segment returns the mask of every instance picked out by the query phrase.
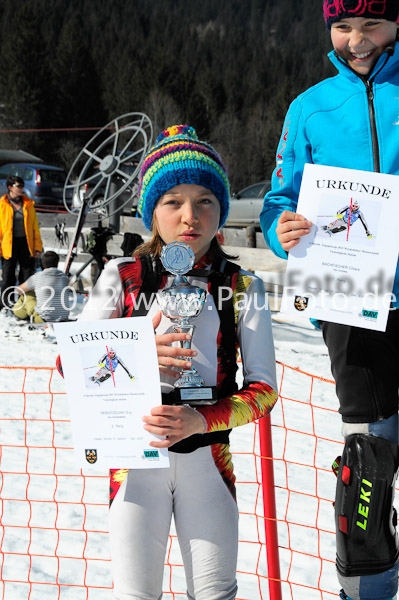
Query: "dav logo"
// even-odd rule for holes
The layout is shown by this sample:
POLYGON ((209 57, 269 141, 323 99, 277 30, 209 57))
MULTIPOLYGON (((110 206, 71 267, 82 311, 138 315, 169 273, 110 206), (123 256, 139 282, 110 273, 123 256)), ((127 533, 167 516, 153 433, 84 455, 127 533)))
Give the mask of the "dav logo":
POLYGON ((159 458, 159 451, 157 450, 144 450, 144 457, 147 458, 151 459, 152 458, 159 458))
POLYGON ((377 319, 378 315, 378 311, 374 311, 363 309, 361 315, 363 317, 370 320, 374 320, 377 319))
POLYGON ((86 449, 85 452, 86 459, 90 464, 94 464, 97 460, 97 450, 93 449, 86 449))
POLYGON ((309 299, 307 297, 295 296, 294 305, 297 311, 305 311, 308 306, 308 301, 309 299))

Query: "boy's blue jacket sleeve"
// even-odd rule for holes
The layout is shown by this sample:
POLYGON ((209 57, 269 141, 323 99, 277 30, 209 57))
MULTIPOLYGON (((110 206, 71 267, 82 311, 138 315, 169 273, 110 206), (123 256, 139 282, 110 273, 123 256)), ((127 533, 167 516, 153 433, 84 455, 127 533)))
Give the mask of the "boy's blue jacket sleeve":
POLYGON ((287 258, 287 253, 282 247, 277 238, 276 231, 278 218, 284 210, 296 211, 300 186, 305 163, 312 163, 310 143, 306 136, 303 116, 301 96, 292 102, 287 113, 277 151, 276 160, 276 167, 273 173, 271 190, 266 194, 262 211, 260 217, 260 224, 267 243, 272 251, 281 258, 287 258))

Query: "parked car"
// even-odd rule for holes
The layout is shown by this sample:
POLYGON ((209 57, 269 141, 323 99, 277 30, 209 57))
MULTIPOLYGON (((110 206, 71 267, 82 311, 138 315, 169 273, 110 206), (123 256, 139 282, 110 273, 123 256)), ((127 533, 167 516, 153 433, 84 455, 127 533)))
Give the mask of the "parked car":
MULTIPOLYGON (((0 195, 5 195, 8 191, 6 181, 8 176, 13 175, 21 177, 25 183, 24 194, 33 200, 37 206, 63 206, 63 192, 67 174, 63 169, 49 165, 30 163, 11 163, 0 166, 0 195)), ((72 204, 72 190, 67 198, 68 204, 72 204)))
POLYGON ((249 186, 235 194, 230 198, 230 209, 227 222, 227 226, 260 226, 260 213, 262 209, 264 196, 271 188, 271 181, 267 180, 249 186))

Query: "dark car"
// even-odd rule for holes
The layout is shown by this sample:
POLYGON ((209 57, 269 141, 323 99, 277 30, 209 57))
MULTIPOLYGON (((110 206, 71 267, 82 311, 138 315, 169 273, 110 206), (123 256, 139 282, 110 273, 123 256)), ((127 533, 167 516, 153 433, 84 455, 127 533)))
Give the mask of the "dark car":
MULTIPOLYGON (((49 165, 30 163, 12 163, 0 166, 0 195, 5 195, 8 191, 6 181, 8 176, 13 175, 21 177, 25 183, 24 193, 35 202, 36 206, 63 206, 63 192, 67 174, 63 169, 49 165)), ((72 205, 72 190, 68 195, 67 199, 68 205, 72 205)))
POLYGON ((262 209, 264 196, 271 188, 271 181, 262 181, 247 187, 235 194, 230 199, 230 209, 227 224, 229 226, 239 226, 248 225, 260 226, 260 213, 262 209))

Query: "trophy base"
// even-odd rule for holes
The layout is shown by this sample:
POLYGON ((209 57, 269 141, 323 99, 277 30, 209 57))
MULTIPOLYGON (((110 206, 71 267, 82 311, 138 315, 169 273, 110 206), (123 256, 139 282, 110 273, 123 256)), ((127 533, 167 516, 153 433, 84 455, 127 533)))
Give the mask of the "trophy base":
POLYGON ((215 387, 200 387, 176 387, 174 390, 174 405, 187 404, 191 406, 215 405, 218 401, 217 391, 215 387))

